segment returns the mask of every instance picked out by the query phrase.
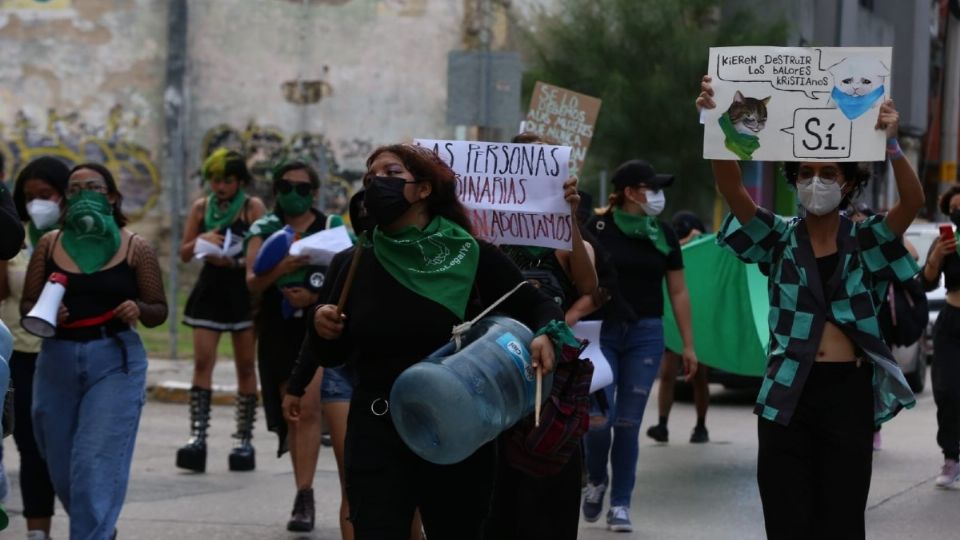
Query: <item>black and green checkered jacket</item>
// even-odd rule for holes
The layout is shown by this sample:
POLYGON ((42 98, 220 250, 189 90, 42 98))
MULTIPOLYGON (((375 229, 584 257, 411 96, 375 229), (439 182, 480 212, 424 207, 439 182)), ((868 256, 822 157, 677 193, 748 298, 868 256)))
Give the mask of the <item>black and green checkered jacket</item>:
POLYGON ((717 236, 718 243, 734 252, 743 262, 760 264, 770 277, 768 289, 770 305, 769 319, 770 337, 767 368, 755 408, 755 414, 783 425, 789 424, 816 356, 826 322, 832 322, 854 343, 861 358, 874 364, 873 380, 876 425, 889 420, 903 407, 913 407, 915 399, 889 349, 881 339, 877 312, 889 282, 909 280, 919 272, 919 268, 900 240, 888 227, 881 214, 858 224, 842 217, 838 237, 838 248, 841 264, 827 281, 825 298, 808 232, 802 219, 787 220, 760 207, 755 217, 743 226, 731 214, 726 217, 717 236))

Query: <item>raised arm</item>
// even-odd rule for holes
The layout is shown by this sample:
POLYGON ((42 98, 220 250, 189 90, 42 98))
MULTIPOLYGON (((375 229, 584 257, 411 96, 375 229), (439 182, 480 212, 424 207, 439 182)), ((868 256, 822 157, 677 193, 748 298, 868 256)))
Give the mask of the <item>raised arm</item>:
POLYGON ((894 106, 893 100, 888 100, 881 105, 876 129, 885 129, 888 141, 887 146, 887 154, 893 169, 894 176, 898 191, 899 199, 891 208, 887 214, 886 219, 887 225, 896 236, 902 236, 916 217, 925 202, 925 195, 916 173, 901 151, 897 139, 899 115, 894 106))
MULTIPOLYGON (((741 171, 738 162, 733 160, 712 160, 712 168, 718 190, 729 206, 733 214, 741 224, 745 224, 753 218, 757 210, 757 206, 743 185, 741 171)), ((696 101, 698 112, 702 109, 713 109, 717 107, 713 98, 712 77, 705 75, 701 82, 701 92, 696 101)))

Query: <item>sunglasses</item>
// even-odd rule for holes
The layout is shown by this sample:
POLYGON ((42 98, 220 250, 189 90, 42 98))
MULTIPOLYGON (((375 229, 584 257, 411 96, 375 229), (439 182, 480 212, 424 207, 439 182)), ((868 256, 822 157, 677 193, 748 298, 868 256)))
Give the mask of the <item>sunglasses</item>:
POLYGON ((314 187, 309 183, 303 182, 295 182, 285 179, 280 179, 276 185, 277 191, 282 194, 287 194, 296 189, 297 194, 301 196, 306 196, 310 194, 314 187))

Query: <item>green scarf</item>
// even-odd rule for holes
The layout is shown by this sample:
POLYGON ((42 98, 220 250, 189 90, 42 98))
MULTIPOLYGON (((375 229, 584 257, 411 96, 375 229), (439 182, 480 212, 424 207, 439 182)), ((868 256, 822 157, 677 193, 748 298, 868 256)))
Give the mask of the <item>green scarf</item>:
POLYGON ((57 225, 44 229, 38 229, 35 225, 32 220, 28 222, 27 230, 31 249, 36 247, 41 237, 48 232, 55 230, 60 227, 57 225))
POLYGON ((719 120, 719 124, 725 137, 725 147, 736 154, 740 160, 752 160, 752 153, 760 147, 758 136, 741 133, 736 130, 732 123, 728 113, 724 113, 719 120))
POLYGON ((218 231, 231 225, 243 207, 247 199, 246 192, 239 191, 230 202, 226 209, 221 210, 216 197, 214 194, 209 195, 207 200, 204 221, 205 230, 210 231, 218 231))
POLYGON ((83 273, 88 274, 98 271, 117 253, 121 243, 120 230, 113 216, 113 208, 105 195, 98 192, 85 190, 67 198, 67 208, 62 227, 62 243, 65 250, 83 273))
POLYGON ((613 219, 618 228, 627 236, 631 238, 650 240, 658 250, 665 255, 669 254, 671 249, 666 240, 665 235, 657 218, 653 216, 642 215, 629 213, 617 208, 613 208, 613 219))
POLYGON ((395 279, 414 293, 441 304, 463 320, 479 262, 479 244, 469 233, 456 224, 442 217, 435 217, 427 227, 422 230, 411 226, 389 235, 375 227, 373 234, 373 250, 378 260, 395 279))

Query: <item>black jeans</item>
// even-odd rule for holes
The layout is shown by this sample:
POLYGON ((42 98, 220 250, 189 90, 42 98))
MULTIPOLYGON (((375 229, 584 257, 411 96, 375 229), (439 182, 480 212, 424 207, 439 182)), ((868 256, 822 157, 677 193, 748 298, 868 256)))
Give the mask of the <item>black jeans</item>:
POLYGON ((858 368, 855 362, 843 363, 815 363, 804 386, 798 406, 788 427, 760 418, 758 425, 759 450, 758 461, 758 479, 768 539, 861 539, 865 537, 864 517, 872 470, 872 442, 874 410, 872 385, 873 365, 865 361, 858 368))
POLYGON ((511 467, 505 458, 498 456, 497 473, 491 513, 485 535, 486 540, 575 540, 578 534, 581 490, 583 478, 583 452, 578 449, 558 474, 546 477, 532 476, 511 467))
POLYGON ((53 515, 55 494, 49 475, 46 463, 40 454, 34 436, 31 412, 34 374, 38 354, 13 351, 10 361, 11 381, 14 391, 14 408, 15 422, 13 435, 20 455, 20 464, 19 479, 24 508, 23 514, 25 518, 45 518, 53 515))
POLYGON ((410 528, 415 509, 419 508, 425 530, 429 540, 480 540, 484 522, 489 510, 495 470, 495 451, 493 442, 486 444, 465 460, 452 465, 438 465, 427 462, 411 452, 400 439, 388 414, 378 418, 370 413, 371 396, 357 390, 351 402, 345 446, 346 491, 356 540, 407 540, 410 536, 410 528))
POLYGON ((940 312, 935 326, 934 349, 934 360, 931 373, 934 399, 937 409, 937 420, 938 424, 937 441, 947 459, 959 460, 960 456, 960 309, 946 304, 940 312))

